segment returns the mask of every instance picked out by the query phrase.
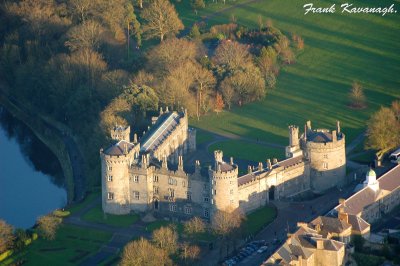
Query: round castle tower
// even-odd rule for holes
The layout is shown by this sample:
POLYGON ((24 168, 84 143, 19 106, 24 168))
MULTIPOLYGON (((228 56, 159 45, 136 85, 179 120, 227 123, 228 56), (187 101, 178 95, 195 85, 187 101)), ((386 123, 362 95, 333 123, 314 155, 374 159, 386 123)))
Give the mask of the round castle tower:
POLYGON ((326 129, 311 129, 311 121, 307 121, 305 128, 305 132, 301 137, 301 146, 305 156, 310 162, 310 177, 311 189, 315 192, 320 193, 336 186, 341 186, 345 184, 346 170, 345 136, 340 129, 340 122, 337 120, 336 130, 330 131, 326 129))
POLYGON ((223 161, 223 152, 219 150, 214 151, 215 162, 214 169, 210 167, 209 171, 211 194, 211 202, 213 211, 219 210, 228 211, 233 211, 239 207, 238 192, 238 167, 231 159, 231 163, 227 163, 223 161))
POLYGON ((123 130, 118 130, 119 137, 114 136, 112 131, 112 138, 120 139, 117 143, 104 150, 100 150, 101 163, 102 189, 102 207, 104 212, 112 214, 126 214, 130 212, 129 203, 129 167, 138 155, 139 151, 139 144, 133 144, 129 142, 129 126, 123 130))

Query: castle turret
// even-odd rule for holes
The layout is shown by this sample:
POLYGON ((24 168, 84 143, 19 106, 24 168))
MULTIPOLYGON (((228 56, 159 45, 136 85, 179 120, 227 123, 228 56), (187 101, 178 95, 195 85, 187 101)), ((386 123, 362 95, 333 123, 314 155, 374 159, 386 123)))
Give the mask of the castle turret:
POLYGON ((289 125, 289 146, 286 147, 286 158, 289 158, 296 157, 302 154, 299 143, 299 128, 291 125, 290 127, 289 125))
POLYGON ((307 121, 306 127, 306 131, 301 138, 301 147, 304 152, 306 159, 310 161, 310 175, 311 187, 314 192, 319 193, 326 191, 326 190, 336 186, 341 186, 345 184, 346 170, 345 138, 345 135, 340 130, 340 126, 339 121, 336 125, 336 129, 331 131, 327 129, 311 129, 311 121, 307 121))
POLYGON ((116 126, 111 129, 111 138, 118 141, 123 140, 127 142, 130 142, 130 126, 123 127, 123 126, 116 125, 116 126))
POLYGON ((234 164, 227 163, 223 161, 223 152, 219 150, 214 151, 214 156, 215 162, 214 169, 209 169, 210 185, 211 190, 212 208, 214 211, 218 210, 229 211, 233 211, 239 207, 238 194, 238 183, 237 179, 238 175, 238 166, 234 164))
POLYGON ((105 150, 101 150, 100 153, 102 169, 102 203, 103 211, 112 214, 125 214, 130 212, 129 203, 129 167, 134 160, 134 156, 136 152, 135 146, 128 142, 122 140, 105 150))

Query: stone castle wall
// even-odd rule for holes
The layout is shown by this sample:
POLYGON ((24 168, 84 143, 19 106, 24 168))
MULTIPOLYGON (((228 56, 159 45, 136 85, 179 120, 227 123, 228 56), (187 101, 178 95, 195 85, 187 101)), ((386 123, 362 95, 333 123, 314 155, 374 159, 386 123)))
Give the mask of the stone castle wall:
MULTIPOLYGON (((314 192, 321 193, 335 186, 341 186, 345 184, 346 170, 345 136, 342 133, 342 138, 338 140, 334 140, 331 142, 319 143, 308 141, 302 144, 305 150, 305 154, 310 163, 310 171, 311 187, 314 192)), ((336 131, 332 132, 336 135, 336 131)))

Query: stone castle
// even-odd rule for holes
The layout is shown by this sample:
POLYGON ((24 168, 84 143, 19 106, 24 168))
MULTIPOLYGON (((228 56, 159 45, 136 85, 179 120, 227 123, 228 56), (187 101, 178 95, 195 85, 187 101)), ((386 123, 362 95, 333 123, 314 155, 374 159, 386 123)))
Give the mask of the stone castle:
POLYGON ((265 163, 259 162, 257 167, 248 167, 247 174, 239 176, 238 165, 232 160, 224 161, 222 151, 214 151, 214 164, 203 168, 197 160, 192 167, 183 167, 183 155, 196 149, 196 131, 188 127, 187 112, 160 111, 160 116, 153 118, 153 125, 138 142, 136 133, 130 141, 130 127, 117 126, 111 130, 111 137, 117 142, 106 149, 100 151, 102 170, 102 205, 104 213, 117 214, 125 214, 131 212, 152 212, 165 216, 184 218, 196 216, 208 219, 217 210, 233 210, 239 208, 246 213, 265 205, 271 200, 295 197, 307 192, 322 193, 328 189, 345 184, 346 169, 345 136, 340 129, 340 123, 337 121, 336 130, 312 129, 310 121, 305 125, 304 133, 300 135, 298 126, 289 126, 289 144, 286 148, 286 159, 282 161, 268 159, 265 163))

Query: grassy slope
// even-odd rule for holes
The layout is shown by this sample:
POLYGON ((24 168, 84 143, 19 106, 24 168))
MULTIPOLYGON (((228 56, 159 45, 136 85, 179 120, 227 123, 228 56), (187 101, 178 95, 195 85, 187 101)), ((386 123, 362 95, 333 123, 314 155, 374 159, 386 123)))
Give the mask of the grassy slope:
MULTIPOLYGON (((298 57, 297 63, 282 70, 275 90, 271 91, 264 100, 225 112, 218 116, 214 115, 204 118, 199 122, 192 120, 192 124, 203 129, 218 133, 231 133, 283 144, 287 144, 287 124, 303 125, 306 120, 311 119, 314 127, 334 127, 336 119, 342 120, 342 127, 347 136, 348 143, 365 129, 365 124, 371 113, 377 110, 380 105, 389 105, 394 98, 400 98, 400 38, 400 14, 382 16, 371 14, 341 14, 339 10, 334 14, 304 15, 302 7, 307 1, 267 0, 250 4, 210 19, 209 25, 227 23, 233 12, 240 23, 255 28, 258 15, 271 18, 276 26, 287 34, 294 32, 305 38, 305 49, 298 57), (368 102, 368 108, 360 111, 351 110, 346 107, 349 88, 354 80, 360 81, 364 87, 368 102)), ((400 1, 389 1, 383 0, 378 3, 371 1, 353 1, 354 5, 378 5, 382 6, 393 3, 400 5, 400 1)), ((191 13, 178 8, 185 22, 190 21, 191 13)), ((322 5, 332 5, 327 1, 318 1, 322 5)))

